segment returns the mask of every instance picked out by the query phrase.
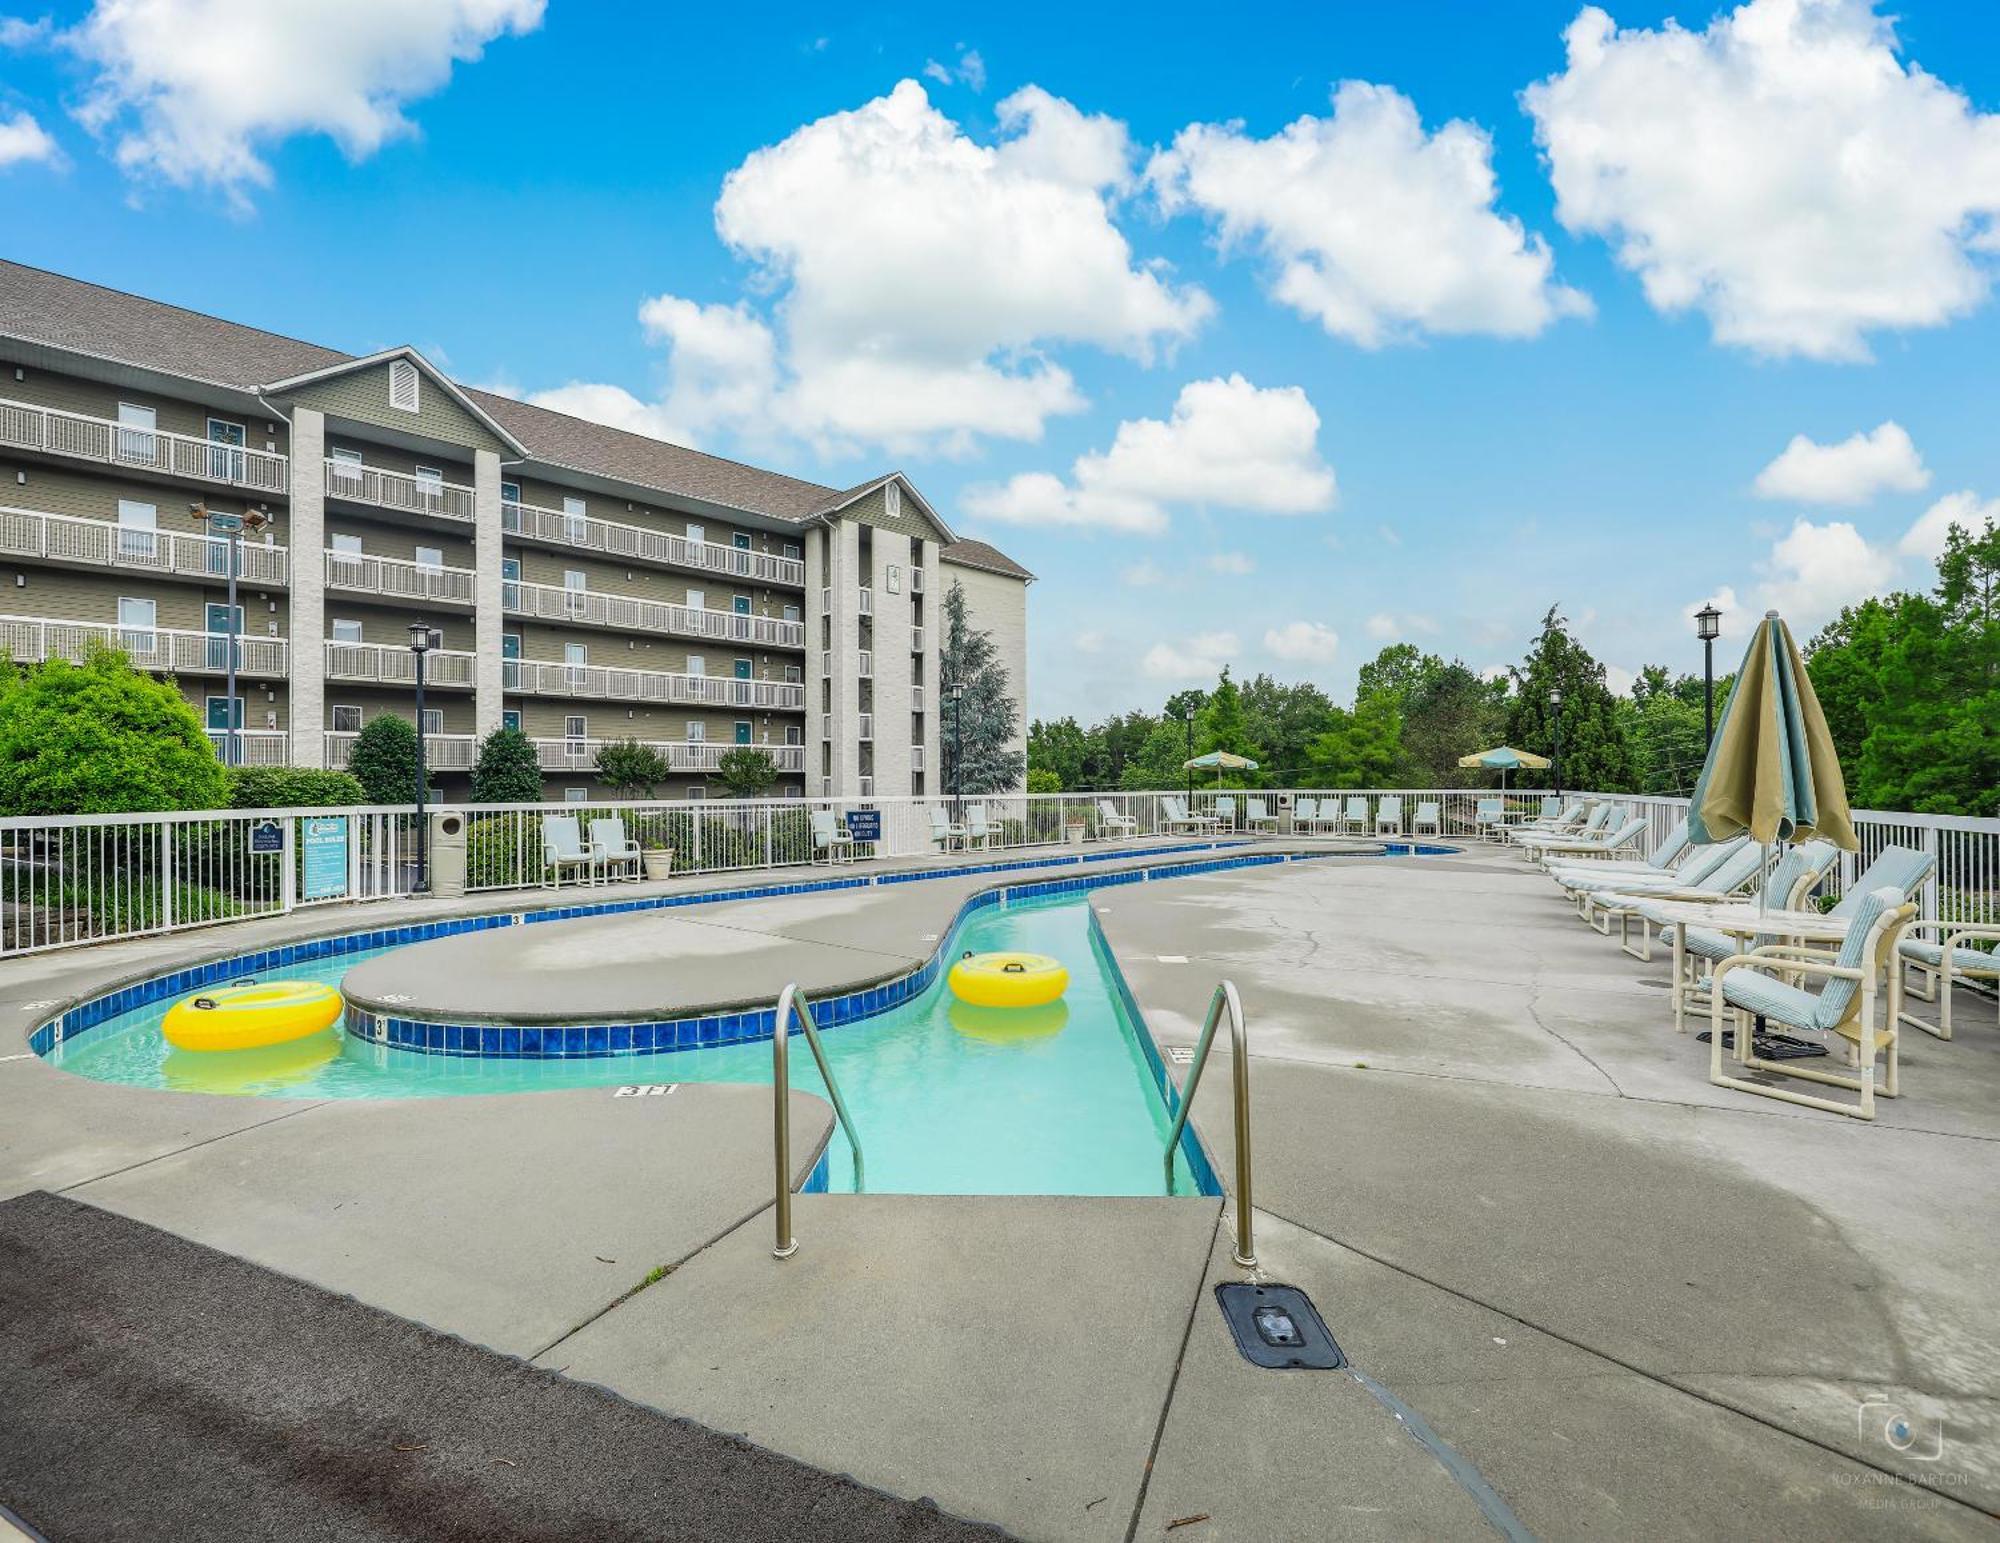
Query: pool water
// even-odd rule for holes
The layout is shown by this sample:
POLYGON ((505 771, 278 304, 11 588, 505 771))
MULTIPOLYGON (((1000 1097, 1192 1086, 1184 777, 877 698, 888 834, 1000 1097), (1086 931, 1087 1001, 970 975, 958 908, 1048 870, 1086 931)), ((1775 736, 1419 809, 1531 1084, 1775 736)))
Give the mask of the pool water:
MULTIPOLYGON (((985 908, 964 919, 946 945, 945 954, 1007 950, 1052 954, 1071 971, 1065 998, 1042 1009, 976 1010, 952 997, 942 977, 918 998, 878 1016, 822 1033, 823 1042, 865 1153, 865 1188, 869 1193, 1159 1195, 1169 1118, 1110 964, 1095 941, 1086 897, 1069 895, 985 908)), ((51 1052, 50 1061, 68 1072, 102 1081, 173 1090, 308 1099, 486 1094, 639 1083, 771 1081, 769 1041, 705 1049, 575 1060, 470 1058, 429 1054, 367 1043, 338 1030, 270 1050, 204 1054, 173 1050, 158 1031, 170 1001, 121 1014, 51 1052)), ((392 950, 374 950, 259 972, 258 980, 309 980, 338 985, 347 970, 392 950)), ((794 1036, 789 1063, 795 1088, 824 1092, 810 1049, 794 1036)), ((827 1164, 830 1189, 854 1190, 851 1150, 837 1130, 827 1164)), ((1176 1194, 1196 1193, 1185 1159, 1176 1163, 1176 1194)))

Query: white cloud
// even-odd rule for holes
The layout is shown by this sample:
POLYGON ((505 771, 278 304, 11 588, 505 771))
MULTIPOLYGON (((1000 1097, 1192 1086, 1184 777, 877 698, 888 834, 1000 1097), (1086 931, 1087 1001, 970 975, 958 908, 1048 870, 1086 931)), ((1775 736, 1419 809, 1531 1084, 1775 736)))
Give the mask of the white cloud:
POLYGON ((1231 576, 1245 576, 1255 571, 1255 561, 1247 554, 1237 551, 1226 551, 1213 554, 1207 559, 1207 565, 1214 573, 1231 576))
POLYGON ((1869 331, 1937 326, 1977 306, 1988 293, 2000 191, 2000 116, 1977 113, 1963 95, 1898 56, 1893 26, 1865 0, 1751 0, 1694 33, 1669 20, 1660 30, 1619 30, 1603 9, 1586 6, 1566 31, 1567 69, 1523 93, 1550 168, 1563 225, 1613 241, 1620 263, 1639 274, 1649 301, 1664 313, 1700 308, 1718 340, 1774 355, 1865 359, 1869 331))
POLYGON ((984 61, 977 50, 967 49, 960 45, 956 67, 941 63, 934 59, 927 60, 922 72, 925 77, 947 86, 962 82, 975 92, 983 92, 987 78, 984 61))
POLYGON ((1392 547, 1401 547, 1403 543, 1400 534, 1392 527, 1385 523, 1377 525, 1376 531, 1378 538, 1384 543, 1392 547))
POLYGON ((1263 639, 1266 650, 1275 657, 1288 661, 1321 664, 1331 663, 1337 655, 1339 642, 1337 632, 1323 624, 1299 620, 1266 631, 1263 639))
POLYGON ((1847 606, 1885 590, 1894 580, 1896 565, 1892 555, 1869 544, 1850 522, 1835 522, 1819 525, 1800 518, 1774 546, 1768 559, 1759 566, 1765 578, 1757 590, 1757 615, 1746 619, 1754 624, 1764 610, 1777 610, 1801 643, 1847 606))
POLYGON ((967 488, 960 501, 970 515, 1015 524, 1070 525, 1156 535, 1167 528, 1171 507, 1208 506, 1280 515, 1313 513, 1332 507, 1336 494, 1335 474, 1316 449, 1320 419, 1301 387, 1258 388, 1239 375, 1189 383, 1180 390, 1169 420, 1145 418, 1121 422, 1108 451, 1086 453, 1075 460, 1068 483, 1048 473, 1019 474, 1003 485, 967 488))
POLYGON ((1432 635, 1440 631, 1437 622, 1431 617, 1417 613, 1395 614, 1383 612, 1370 615, 1363 624, 1370 639, 1385 641, 1414 633, 1432 635))
POLYGON ((1093 630, 1077 634, 1073 640, 1073 647, 1078 653, 1093 654, 1101 652, 1106 636, 1100 631, 1093 630))
POLYGON ((1212 680, 1232 661, 1240 646, 1240 640, 1234 632, 1220 631, 1199 634, 1179 641, 1163 641, 1152 646, 1142 660, 1141 668, 1148 677, 1179 682, 1212 680))
POLYGON ((0 169, 41 162, 54 163, 62 159, 58 146, 33 115, 22 109, 8 118, 0 118, 0 169))
POLYGON ((1240 123, 1190 126, 1153 159, 1146 174, 1166 212, 1194 207, 1217 220, 1222 247, 1252 245, 1270 261, 1273 297, 1318 322, 1331 334, 1370 348, 1427 333, 1533 336, 1564 315, 1589 314, 1588 298, 1552 279, 1553 261, 1543 240, 1496 210, 1491 140, 1478 125, 1457 119, 1427 135, 1413 103, 1392 88, 1348 80, 1335 87, 1330 117, 1302 116, 1267 140, 1249 136, 1240 123))
POLYGON ((1932 479, 1908 433, 1892 419, 1867 432, 1857 432, 1840 443, 1821 445, 1803 434, 1795 435, 1780 454, 1761 470, 1753 484, 1759 498, 1827 505, 1861 506, 1885 491, 1919 491, 1932 479))
POLYGON ((45 16, 32 20, 11 16, 0 16, 0 47, 16 50, 26 50, 40 47, 49 41, 53 33, 53 23, 51 17, 45 16))
POLYGON ((1615 696, 1621 697, 1629 695, 1637 679, 1636 673, 1622 666, 1606 662, 1604 666, 1606 687, 1615 696))
MULTIPOLYGON (((755 287, 772 295, 768 323, 745 307, 702 306, 662 294, 647 304, 735 315, 739 334, 760 326, 771 336, 771 392, 745 390, 745 377, 709 359, 662 402, 663 418, 767 437, 780 430, 837 452, 868 444, 907 454, 966 452, 982 436, 1037 441, 1050 417, 1085 407, 1071 374, 1047 352, 1061 344, 1089 345, 1147 362, 1195 332, 1214 308, 1200 288, 1173 284, 1152 265, 1139 263, 1112 217, 1111 201, 1131 177, 1132 151, 1126 127, 1029 86, 998 103, 998 142, 981 144, 933 106, 917 81, 904 80, 889 95, 815 121, 749 157, 726 178, 715 209, 717 232, 736 254, 755 266, 755 287)), ((689 339, 677 331, 654 334, 679 354, 689 339)), ((766 379, 761 358, 749 380, 766 379)))
POLYGON ((1898 553, 1933 565, 1945 549, 1949 527, 1956 524, 1972 536, 1980 536, 1989 520, 2000 526, 2000 497, 1982 502, 1975 492, 1964 490, 1941 497, 1913 523, 1898 543, 1898 553))
POLYGON ((1141 588, 1158 586, 1166 581, 1166 573, 1148 557, 1128 567, 1121 574, 1121 580, 1129 586, 1141 588))
POLYGON ((1395 616, 1385 613, 1379 613, 1369 616, 1364 624, 1367 635, 1371 638, 1379 641, 1391 639, 1397 635, 1399 629, 1395 616))
POLYGON ((402 108, 445 85, 455 63, 476 60, 497 37, 533 31, 542 21, 543 0, 174 0, 99 0, 88 16, 60 40, 94 72, 77 115, 94 132, 113 141, 116 160, 128 174, 160 177, 176 185, 217 185, 237 198, 272 179, 262 151, 292 135, 318 133, 332 137, 351 160, 363 159, 387 141, 415 131, 402 108))

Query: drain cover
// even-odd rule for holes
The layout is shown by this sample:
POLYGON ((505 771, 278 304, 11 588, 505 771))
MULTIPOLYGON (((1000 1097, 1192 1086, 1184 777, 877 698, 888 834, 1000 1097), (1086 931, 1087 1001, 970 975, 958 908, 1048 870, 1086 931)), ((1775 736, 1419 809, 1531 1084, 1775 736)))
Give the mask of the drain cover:
POLYGON ((1240 1353, 1252 1364, 1269 1369, 1337 1369, 1345 1364, 1344 1357, 1307 1295, 1298 1288, 1276 1284, 1222 1283, 1215 1288, 1217 1300, 1240 1353))

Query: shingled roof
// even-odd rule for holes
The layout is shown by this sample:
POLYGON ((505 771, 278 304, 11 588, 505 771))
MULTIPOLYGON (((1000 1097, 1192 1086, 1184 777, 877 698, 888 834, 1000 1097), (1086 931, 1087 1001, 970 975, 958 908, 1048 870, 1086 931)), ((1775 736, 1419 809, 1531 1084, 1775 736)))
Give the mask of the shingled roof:
POLYGON ((1025 580, 1035 579, 1034 574, 987 543, 968 539, 961 539, 941 548, 940 560, 960 566, 975 568, 1025 580))
MULTIPOLYGON (((357 356, 13 262, 0 260, 0 334, 190 380, 244 391, 355 360, 357 356)), ((800 523, 844 500, 843 491, 572 416, 485 391, 465 387, 466 394, 543 463, 767 517, 800 523)), ((1032 576, 983 542, 959 542, 943 549, 950 560, 1019 577, 1032 576)))

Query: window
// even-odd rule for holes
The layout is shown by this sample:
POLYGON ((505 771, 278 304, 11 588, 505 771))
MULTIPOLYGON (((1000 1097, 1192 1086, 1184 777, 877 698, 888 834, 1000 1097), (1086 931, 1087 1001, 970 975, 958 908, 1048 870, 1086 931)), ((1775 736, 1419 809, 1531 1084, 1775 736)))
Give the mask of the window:
POLYGON ((753 548, 751 538, 747 533, 737 532, 732 534, 732 544, 735 549, 742 551, 749 551, 753 548))
POLYGON ((422 733, 426 736, 441 735, 444 731, 443 709, 425 708, 422 715, 422 733))
POLYGON ((331 708, 332 728, 335 733, 358 733, 362 726, 362 709, 355 705, 336 705, 331 708))
POLYGON ((588 790, 583 787, 576 787, 572 786, 564 788, 564 802, 571 804, 580 804, 588 802, 588 790))
POLYGON ((787 725, 785 743, 789 746, 802 746, 804 742, 802 727, 795 724, 787 725))
POLYGON ((573 689, 581 687, 584 681, 584 671, 588 661, 588 647, 585 643, 570 642, 564 644, 565 684, 573 689))
POLYGON ((583 715, 566 715, 564 722, 564 735, 567 740, 580 741, 587 739, 587 717, 583 715))
POLYGON ((242 481, 245 473, 245 460, 241 448, 247 443, 244 424, 210 417, 206 422, 207 436, 210 443, 208 475, 219 480, 242 481))
POLYGON ((802 550, 798 543, 786 542, 783 547, 783 555, 790 560, 802 560, 802 550))
POLYGON ((899 483, 893 480, 884 486, 884 512, 891 518, 901 515, 901 488, 899 483))
POLYGON ((798 622, 802 619, 800 607, 795 604, 786 604, 783 608, 783 618, 789 622, 798 622))
POLYGON ((157 426, 157 411, 150 406, 121 402, 118 406, 118 421, 121 426, 116 438, 118 458, 153 464, 157 458, 157 441, 153 431, 157 426))
POLYGON ((686 540, 691 543, 699 545, 705 542, 705 527, 699 524, 689 523, 686 528, 686 540))
POLYGON ((689 787, 687 791, 686 796, 689 801, 703 801, 707 798, 705 785, 696 784, 689 787))
POLYGON ((443 556, 442 549, 420 545, 415 548, 415 562, 420 568, 441 569, 443 565, 443 556))
POLYGON ((518 504, 522 501, 520 483, 502 480, 501 485, 502 501, 518 504))
POLYGON ((704 722, 696 720, 687 720, 685 727, 685 738, 688 743, 695 744, 706 742, 706 726, 704 722))
POLYGON ((901 594, 901 577, 902 571, 899 565, 889 564, 886 568, 886 589, 889 594, 901 594))
POLYGON ((120 597, 117 603, 117 612, 121 646, 133 653, 150 653, 157 647, 157 640, 153 634, 157 616, 157 606, 155 600, 144 598, 120 597))
POLYGON ((416 485, 415 491, 420 507, 435 509, 441 505, 443 493, 443 474, 439 468, 417 465, 411 469, 416 485))
POLYGON ((698 677, 705 676, 706 661, 704 656, 691 654, 687 657, 686 672, 690 675, 698 677))
POLYGON ((587 573, 582 570, 564 570, 563 586, 566 590, 582 592, 587 589, 587 573))
POLYGON ((784 668, 784 678, 787 683, 803 684, 803 667, 796 664, 787 664, 784 668))
POLYGON ((396 359, 389 363, 389 391, 390 405, 396 409, 412 413, 420 412, 419 370, 407 359, 396 359))
POLYGON ((331 549, 337 553, 360 555, 362 551, 362 538, 357 535, 336 533, 330 537, 331 549))
POLYGON ((581 498, 566 496, 562 500, 565 523, 565 539, 573 543, 582 544, 587 538, 586 502, 581 498))
POLYGON ((331 458, 345 466, 359 467, 362 463, 362 453, 357 449, 336 447, 331 450, 331 458))
POLYGON ((587 575, 581 570, 565 570, 563 586, 565 594, 564 604, 566 613, 571 616, 583 616, 586 606, 587 575))
POLYGON ((686 591, 685 606, 690 609, 704 609, 706 603, 704 590, 690 588, 686 591))
POLYGON ((157 506, 150 503, 120 500, 118 504, 118 556, 128 560, 145 560, 153 558, 157 551, 157 506))
POLYGON ((363 641, 363 625, 357 620, 336 618, 331 621, 331 637, 334 642, 359 644, 363 641))
POLYGON ((363 496, 365 484, 361 451, 342 447, 333 447, 330 452, 330 464, 327 470, 329 491, 353 497, 363 496))

